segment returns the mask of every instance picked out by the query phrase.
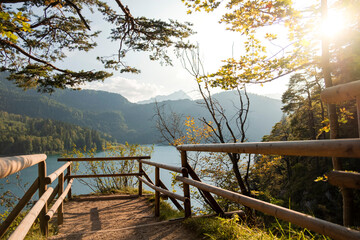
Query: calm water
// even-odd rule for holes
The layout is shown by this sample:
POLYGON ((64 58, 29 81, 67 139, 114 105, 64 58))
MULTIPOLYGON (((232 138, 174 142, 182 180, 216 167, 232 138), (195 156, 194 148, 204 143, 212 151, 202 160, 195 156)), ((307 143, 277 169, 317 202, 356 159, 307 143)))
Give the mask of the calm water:
MULTIPOLYGON (((180 155, 175 147, 167 146, 155 146, 154 151, 152 155, 151 161, 177 166, 181 165, 180 155)), ((0 179, 0 194, 1 194, 8 190, 20 197, 24 194, 24 190, 18 187, 16 176, 15 174, 4 179, 0 179)), ((19 173, 19 177, 20 185, 27 184, 25 191, 33 182, 37 177, 38 173, 37 165, 28 168, 23 170, 19 173)), ((57 159, 61 156, 57 155, 49 155, 46 161, 47 169, 47 174, 49 175, 57 169, 65 163, 63 162, 58 162, 57 159)), ((88 186, 81 183, 75 178, 72 188, 72 193, 78 195, 91 193, 92 191, 88 186)), ((172 173, 166 170, 161 170, 160 175, 161 179, 168 188, 171 189, 172 173)), ((149 166, 147 172, 151 179, 154 180, 154 167, 149 166)), ((102 151, 95 156, 101 157, 105 155, 102 151)), ((37 193, 33 196, 33 200, 39 199, 37 193)), ((143 185, 144 189, 151 190, 144 183, 143 185)), ((0 212, 3 213, 4 207, 0 206, 0 212)), ((55 180, 52 186, 55 187, 57 183, 57 180, 55 180)), ((181 189, 174 189, 180 194, 182 194, 182 191, 178 191, 181 189)))

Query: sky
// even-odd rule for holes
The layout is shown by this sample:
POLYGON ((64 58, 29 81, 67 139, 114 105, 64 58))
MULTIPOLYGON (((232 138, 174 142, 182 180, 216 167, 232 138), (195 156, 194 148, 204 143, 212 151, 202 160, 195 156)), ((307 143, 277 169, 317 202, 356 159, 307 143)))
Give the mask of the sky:
MULTIPOLYGON (((151 18, 171 19, 175 19, 181 22, 188 21, 194 24, 193 29, 198 33, 190 38, 190 41, 199 45, 200 49, 200 54, 207 73, 214 73, 221 65, 221 60, 234 56, 235 58, 243 53, 242 49, 244 38, 239 33, 235 33, 225 30, 226 25, 218 23, 224 10, 221 9, 209 14, 203 12, 191 14, 186 14, 187 9, 180 0, 124 0, 123 3, 128 6, 133 16, 143 16, 151 18)), ((126 61, 129 65, 137 67, 141 70, 141 74, 132 74, 113 71, 114 75, 103 82, 93 82, 80 87, 87 89, 101 90, 118 93, 126 97, 129 101, 134 102, 145 100, 158 95, 167 95, 179 90, 182 90, 194 99, 199 98, 196 83, 190 74, 184 69, 179 60, 172 53, 173 59, 173 66, 165 66, 155 61, 150 61, 147 53, 132 53, 126 57, 126 61)), ((89 53, 67 52, 68 58, 61 63, 61 66, 77 70, 105 70, 100 62, 96 60, 96 56, 106 56, 116 53, 118 49, 118 43, 110 41, 107 37, 110 31, 110 26, 103 21, 100 14, 95 14, 89 17, 93 21, 91 26, 95 30, 100 30, 103 32, 97 40, 98 46, 89 53)), ((287 88, 288 77, 286 77, 264 85, 265 86, 253 85, 248 87, 248 91, 254 93, 280 99, 282 94, 287 88)), ((214 93, 222 90, 219 89, 213 89, 214 93)), ((115 5, 113 9, 119 9, 115 5)))

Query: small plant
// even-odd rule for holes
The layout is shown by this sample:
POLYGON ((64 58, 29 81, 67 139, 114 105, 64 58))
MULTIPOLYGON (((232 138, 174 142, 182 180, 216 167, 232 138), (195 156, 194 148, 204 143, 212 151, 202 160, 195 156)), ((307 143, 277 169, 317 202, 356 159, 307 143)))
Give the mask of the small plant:
POLYGON ((184 221, 184 224, 189 228, 196 232, 200 236, 205 237, 205 239, 218 240, 228 240, 247 239, 252 240, 256 239, 269 240, 277 239, 275 236, 271 235, 260 229, 256 228, 250 228, 244 224, 240 224, 238 215, 235 214, 231 219, 227 219, 219 217, 203 218, 191 218, 184 221))
MULTIPOLYGON (((159 220, 168 220, 173 219, 180 218, 184 217, 184 212, 182 211, 175 210, 169 203, 161 199, 160 200, 160 213, 159 220)), ((155 200, 155 198, 156 197, 152 196, 148 198, 148 201, 153 204, 154 204, 155 200)))
MULTIPOLYGON (((26 236, 25 239, 35 240, 40 239, 46 239, 41 233, 39 221, 35 221, 26 236)), ((29 210, 20 213, 18 217, 14 220, 5 234, 2 238, 3 239, 8 239, 18 226, 27 214, 29 210)), ((49 237, 57 234, 58 232, 58 227, 56 223, 49 222, 49 237)), ((5 220, 9 213, 8 211, 4 211, 6 212, 2 214, 0 214, 0 222, 2 222, 5 220)))
MULTIPOLYGON (((73 172, 78 172, 82 174, 108 174, 129 173, 138 171, 138 166, 137 161, 131 160, 123 160, 119 161, 89 161, 81 163, 75 162, 73 166, 73 172), (84 168, 80 168, 80 164, 84 164, 84 168)), ((79 180, 81 182, 87 185, 95 192, 103 193, 105 194, 117 190, 121 190, 131 188, 135 188, 137 182, 134 177, 113 177, 101 178, 97 177, 89 181, 79 180)), ((106 157, 126 157, 150 155, 153 151, 153 147, 149 147, 136 144, 130 144, 126 143, 124 144, 107 144, 103 149, 106 157)), ((87 157, 92 158, 96 155, 96 150, 95 148, 88 150, 85 148, 81 150, 77 149, 75 145, 73 150, 70 154, 66 154, 65 157, 87 157)), ((143 166, 144 170, 147 166, 143 166)))

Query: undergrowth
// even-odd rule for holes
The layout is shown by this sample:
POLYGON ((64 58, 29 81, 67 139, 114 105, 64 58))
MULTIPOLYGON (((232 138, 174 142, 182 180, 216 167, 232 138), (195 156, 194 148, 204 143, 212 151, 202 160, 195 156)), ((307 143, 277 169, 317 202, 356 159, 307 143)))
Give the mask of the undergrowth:
MULTIPOLYGON (((30 240, 36 240, 38 239, 43 240, 47 239, 41 234, 40 225, 38 218, 33 224, 26 236, 25 239, 30 240)), ((28 212, 29 211, 23 211, 13 222, 5 234, 1 239, 8 239, 15 230, 17 227, 21 222, 28 212)), ((57 234, 58 232, 58 228, 57 224, 53 221, 49 222, 49 232, 48 236, 50 237, 57 234)), ((9 213, 8 211, 4 212, 6 213, 0 214, 0 219, 2 223, 5 220, 9 213)))
POLYGON ((227 219, 219 217, 189 218, 184 221, 185 226, 194 231, 197 235, 206 239, 217 240, 230 240, 247 239, 251 240, 260 239, 265 240, 269 239, 270 240, 277 239, 277 237, 262 230, 257 228, 251 228, 243 224, 239 224, 239 217, 235 214, 233 218, 227 219))
MULTIPOLYGON (((184 212, 182 211, 175 210, 169 203, 161 199, 160 200, 160 213, 159 220, 168 220, 172 219, 183 218, 184 216, 184 212)), ((154 205, 155 199, 154 195, 148 198, 148 200, 149 202, 154 205)))
MULTIPOLYGON (((306 229, 298 228, 294 228, 290 223, 280 222, 275 218, 274 222, 268 227, 264 227, 263 223, 257 225, 263 227, 249 226, 241 220, 235 213, 232 218, 210 217, 197 217, 189 218, 183 221, 184 225, 195 233, 197 237, 204 239, 217 240, 236 240, 240 239, 257 240, 259 239, 264 240, 275 240, 273 239, 286 240, 295 239, 300 240, 323 239, 323 240, 330 239, 322 235, 312 233, 306 229)), ((160 203, 160 215, 159 220, 166 220, 180 218, 184 218, 184 213, 174 209, 172 207, 168 202, 161 200, 160 203)), ((148 198, 150 203, 154 203, 154 196, 148 198)), ((259 218, 259 222, 263 222, 263 219, 259 218)))

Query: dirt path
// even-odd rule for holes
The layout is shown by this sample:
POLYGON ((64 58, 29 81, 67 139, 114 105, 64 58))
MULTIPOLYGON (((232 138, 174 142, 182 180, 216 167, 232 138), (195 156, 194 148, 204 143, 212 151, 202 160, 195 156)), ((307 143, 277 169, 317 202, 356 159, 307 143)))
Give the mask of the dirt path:
POLYGON ((177 239, 181 240, 196 239, 193 233, 184 227, 180 221, 173 221, 161 222, 157 221, 150 205, 144 197, 134 197, 113 195, 109 196, 94 197, 92 196, 83 196, 77 200, 66 203, 64 209, 64 224, 59 227, 59 234, 49 239, 108 239, 106 240, 115 239, 143 240, 177 239))

